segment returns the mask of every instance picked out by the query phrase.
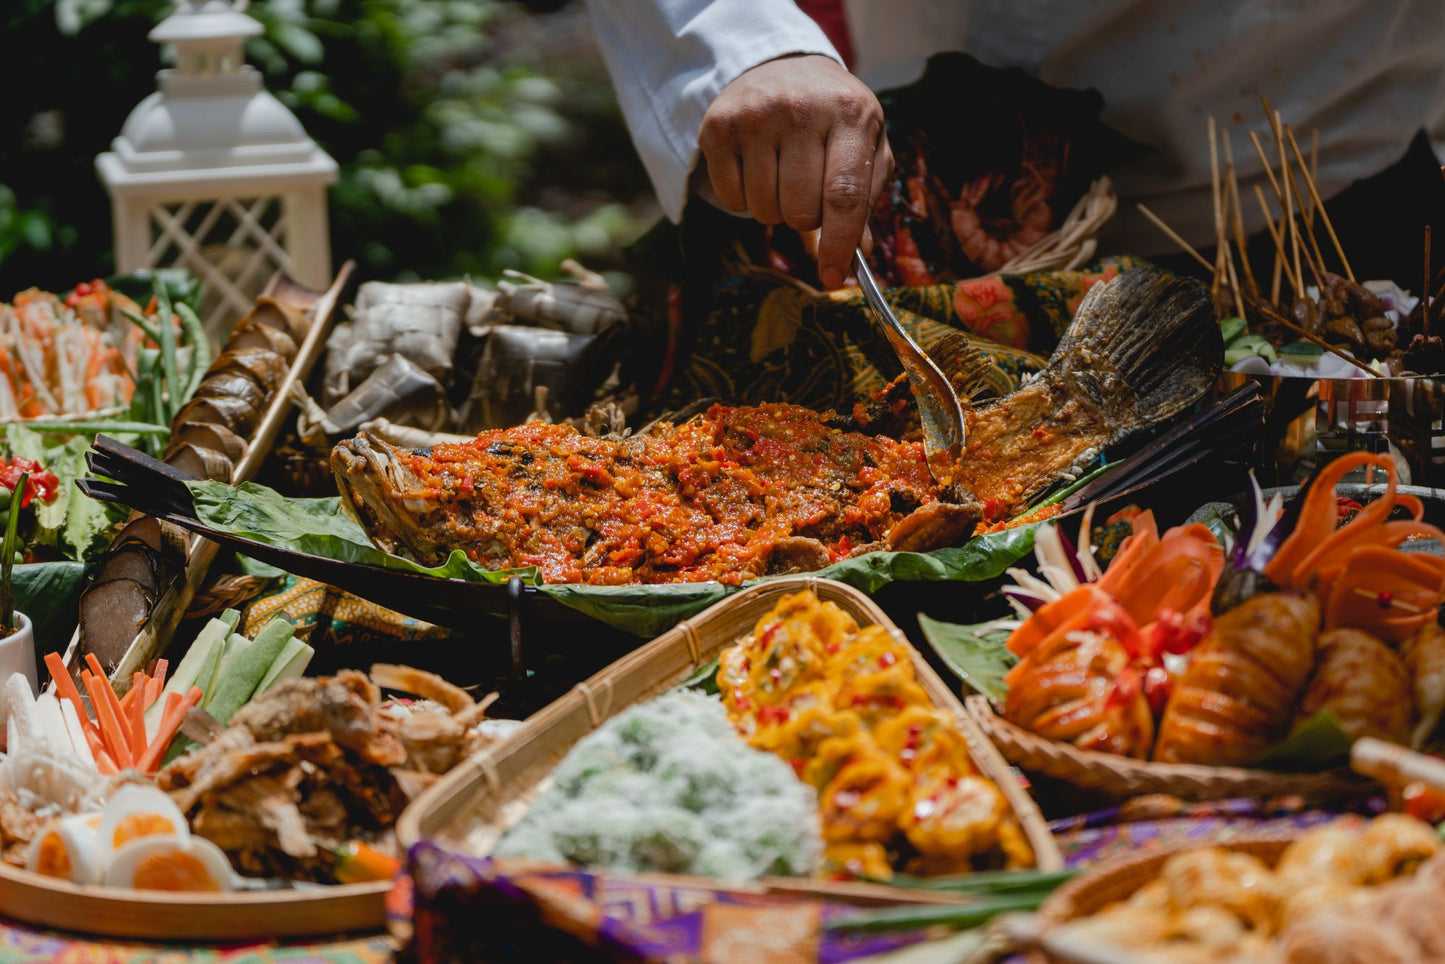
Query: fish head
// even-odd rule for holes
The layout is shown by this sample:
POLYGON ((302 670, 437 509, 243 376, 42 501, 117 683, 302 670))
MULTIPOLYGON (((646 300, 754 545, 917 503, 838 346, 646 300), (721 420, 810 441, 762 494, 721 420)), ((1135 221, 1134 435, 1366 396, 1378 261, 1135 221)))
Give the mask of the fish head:
POLYGON ((409 496, 420 488, 420 481, 401 457, 406 452, 367 431, 337 444, 331 453, 331 469, 344 507, 359 523, 379 548, 430 565, 441 564, 448 550, 428 535, 430 517, 438 511, 435 501, 409 496))

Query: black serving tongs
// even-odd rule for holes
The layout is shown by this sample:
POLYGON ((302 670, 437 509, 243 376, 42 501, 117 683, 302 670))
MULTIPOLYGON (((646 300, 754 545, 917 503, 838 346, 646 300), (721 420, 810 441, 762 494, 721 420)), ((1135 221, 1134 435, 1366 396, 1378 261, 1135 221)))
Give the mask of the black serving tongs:
POLYGON ((885 300, 862 252, 857 250, 854 259, 854 270, 865 300, 873 311, 885 335, 906 373, 918 408, 923 434, 926 458, 933 478, 940 488, 948 488, 956 478, 966 439, 966 431, 961 404, 949 380, 905 330, 885 300))

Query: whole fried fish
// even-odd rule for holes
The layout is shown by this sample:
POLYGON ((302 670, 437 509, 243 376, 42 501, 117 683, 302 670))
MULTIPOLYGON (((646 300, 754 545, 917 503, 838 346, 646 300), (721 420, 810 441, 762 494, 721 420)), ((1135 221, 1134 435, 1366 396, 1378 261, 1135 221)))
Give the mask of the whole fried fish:
POLYGON ((344 500, 378 546, 434 566, 456 548, 487 567, 537 566, 546 581, 609 584, 718 580, 731 583, 774 572, 814 570, 842 557, 880 548, 921 551, 958 543, 984 522, 1008 517, 1034 495, 1109 445, 1181 411, 1210 389, 1222 366, 1223 346, 1207 288, 1197 282, 1138 268, 1090 290, 1044 372, 1014 394, 967 411, 969 435, 958 484, 941 492, 929 473, 921 444, 839 428, 836 417, 789 405, 714 406, 698 417, 639 436, 589 438, 566 426, 534 423, 483 433, 468 442, 411 452, 364 433, 334 448, 331 466, 344 500))

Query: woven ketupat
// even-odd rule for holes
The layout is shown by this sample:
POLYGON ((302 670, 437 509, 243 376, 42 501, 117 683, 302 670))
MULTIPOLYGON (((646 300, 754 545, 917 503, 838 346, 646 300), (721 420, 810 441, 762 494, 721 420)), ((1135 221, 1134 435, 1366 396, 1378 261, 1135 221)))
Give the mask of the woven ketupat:
MULTIPOLYGON (((668 349, 676 361, 676 373, 650 406, 654 413, 671 411, 701 398, 718 398, 729 404, 745 405, 784 401, 821 411, 846 411, 886 385, 901 369, 856 288, 824 293, 769 273, 746 273, 721 284, 709 315, 696 331, 684 358, 677 334, 668 349)), ((991 363, 986 387, 998 395, 1014 391, 1022 378, 1041 369, 1087 289, 1143 262, 1130 258, 1107 259, 1085 269, 1024 276, 996 276, 952 284, 893 289, 888 294, 904 327, 928 351, 950 333, 962 333, 991 363)))

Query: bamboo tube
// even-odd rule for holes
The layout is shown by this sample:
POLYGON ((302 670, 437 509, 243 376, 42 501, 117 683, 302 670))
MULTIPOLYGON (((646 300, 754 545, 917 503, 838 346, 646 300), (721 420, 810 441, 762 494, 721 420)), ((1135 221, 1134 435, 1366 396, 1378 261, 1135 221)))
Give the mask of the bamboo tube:
POLYGON ((1187 242, 1142 203, 1136 204, 1137 210, 1168 237, 1178 245, 1183 252, 1189 255, 1202 265, 1206 270, 1214 270, 1214 266, 1209 263, 1196 249, 1187 242))
MULTIPOLYGON (((1314 178, 1306 175, 1305 180, 1311 197, 1318 209, 1322 220, 1336 252, 1341 261, 1350 282, 1355 283, 1356 278, 1341 245, 1329 216, 1327 210, 1320 197, 1314 178)), ((1292 130, 1286 130, 1291 147, 1303 166, 1302 156, 1292 130)))

